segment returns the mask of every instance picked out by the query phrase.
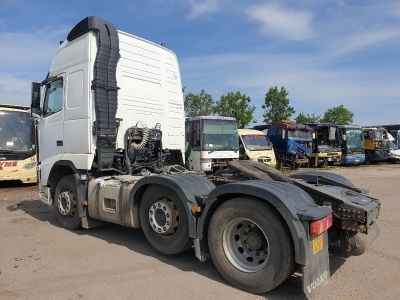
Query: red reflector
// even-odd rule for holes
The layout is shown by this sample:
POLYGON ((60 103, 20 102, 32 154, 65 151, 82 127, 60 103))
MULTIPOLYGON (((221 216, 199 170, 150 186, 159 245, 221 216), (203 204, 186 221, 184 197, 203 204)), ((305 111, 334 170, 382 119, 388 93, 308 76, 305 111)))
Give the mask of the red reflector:
POLYGON ((324 232, 329 229, 332 225, 333 218, 331 214, 326 217, 322 219, 316 221, 312 221, 311 223, 310 230, 312 234, 320 234, 324 232))

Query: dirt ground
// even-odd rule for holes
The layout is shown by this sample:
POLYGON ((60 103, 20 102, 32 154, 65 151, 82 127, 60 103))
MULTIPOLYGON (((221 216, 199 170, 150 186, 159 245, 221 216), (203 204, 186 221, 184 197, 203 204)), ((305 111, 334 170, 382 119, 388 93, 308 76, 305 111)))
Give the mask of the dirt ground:
MULTIPOLYGON (((168 256, 159 253, 150 246, 141 230, 136 230, 114 225, 108 225, 87 230, 71 231, 61 228, 58 222, 53 209, 39 201, 37 186, 22 186, 17 184, 3 183, 0 187, 0 299, 193 299, 305 299, 301 286, 301 277, 293 275, 281 285, 267 294, 257 295, 248 294, 232 287, 219 275, 211 261, 201 263, 196 259, 192 250, 178 255, 168 256)), ((315 299, 399 299, 400 291, 400 200, 398 194, 400 175, 400 165, 386 165, 356 166, 334 168, 330 171, 346 176, 358 187, 368 189, 371 196, 380 200, 382 204, 381 211, 378 221, 381 231, 380 235, 368 252, 361 256, 346 258, 338 248, 332 247, 330 258, 331 281, 315 299)))

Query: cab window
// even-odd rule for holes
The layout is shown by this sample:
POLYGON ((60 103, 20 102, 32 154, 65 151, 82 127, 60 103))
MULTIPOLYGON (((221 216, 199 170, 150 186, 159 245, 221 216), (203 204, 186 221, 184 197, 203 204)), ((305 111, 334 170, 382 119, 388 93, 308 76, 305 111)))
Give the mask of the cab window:
POLYGON ((51 82, 46 85, 46 90, 43 111, 43 116, 46 117, 56 113, 62 110, 63 100, 63 79, 61 78, 51 82))

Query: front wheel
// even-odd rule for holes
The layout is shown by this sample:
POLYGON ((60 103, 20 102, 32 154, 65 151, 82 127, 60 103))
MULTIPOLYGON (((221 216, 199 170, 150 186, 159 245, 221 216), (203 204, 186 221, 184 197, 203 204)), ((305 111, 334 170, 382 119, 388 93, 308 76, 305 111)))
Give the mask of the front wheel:
POLYGON ((272 206, 265 202, 257 199, 240 197, 226 202, 219 207, 212 217, 209 228, 208 239, 210 253, 215 266, 224 278, 234 286, 251 293, 265 293, 278 286, 292 274, 295 266, 294 255, 294 247, 288 227, 280 215, 272 206))
POLYGON ((140 215, 141 225, 145 235, 150 244, 157 250, 165 254, 176 254, 184 251, 188 249, 192 246, 192 240, 189 235, 188 221, 188 217, 183 204, 180 200, 178 195, 170 188, 160 185, 151 185, 145 192, 141 201, 140 210, 140 215))
POLYGON ((63 178, 59 181, 56 187, 55 194, 55 202, 56 214, 59 221, 64 228, 68 229, 73 230, 81 228, 81 219, 79 216, 77 201, 77 189, 75 179, 73 175, 71 175, 63 178))

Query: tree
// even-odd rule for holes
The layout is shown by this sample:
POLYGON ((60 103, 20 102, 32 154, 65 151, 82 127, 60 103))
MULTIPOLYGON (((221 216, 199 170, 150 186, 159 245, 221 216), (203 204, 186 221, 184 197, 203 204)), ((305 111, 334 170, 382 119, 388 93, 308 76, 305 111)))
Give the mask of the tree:
POLYGON ((255 123, 257 121, 253 118, 253 114, 256 108, 255 106, 250 106, 251 99, 243 93, 243 95, 239 92, 235 93, 231 92, 226 95, 221 96, 220 101, 217 101, 215 106, 214 113, 215 113, 221 116, 233 117, 236 118, 237 122, 239 128, 243 128, 247 126, 251 122, 255 123))
POLYGON ((269 123, 275 121, 288 120, 295 112, 294 108, 288 105, 290 101, 287 97, 288 93, 283 86, 281 88, 279 92, 277 85, 275 87, 271 87, 265 97, 265 104, 261 107, 266 111, 263 115, 264 119, 264 122, 269 123))
POLYGON ((184 107, 185 115, 189 117, 200 116, 204 116, 211 115, 213 111, 214 107, 214 103, 215 103, 211 95, 207 93, 202 89, 200 93, 196 95, 192 93, 190 93, 186 94, 184 101, 184 107))
POLYGON ((320 117, 322 116, 316 115, 314 112, 312 115, 308 114, 306 115, 302 112, 293 120, 297 121, 295 122, 299 124, 316 123, 319 123, 322 118, 320 117))
POLYGON ((352 124, 354 114, 347 109, 342 105, 340 105, 340 106, 329 109, 326 111, 321 121, 321 122, 328 123, 332 123, 340 125, 347 125, 352 124))

